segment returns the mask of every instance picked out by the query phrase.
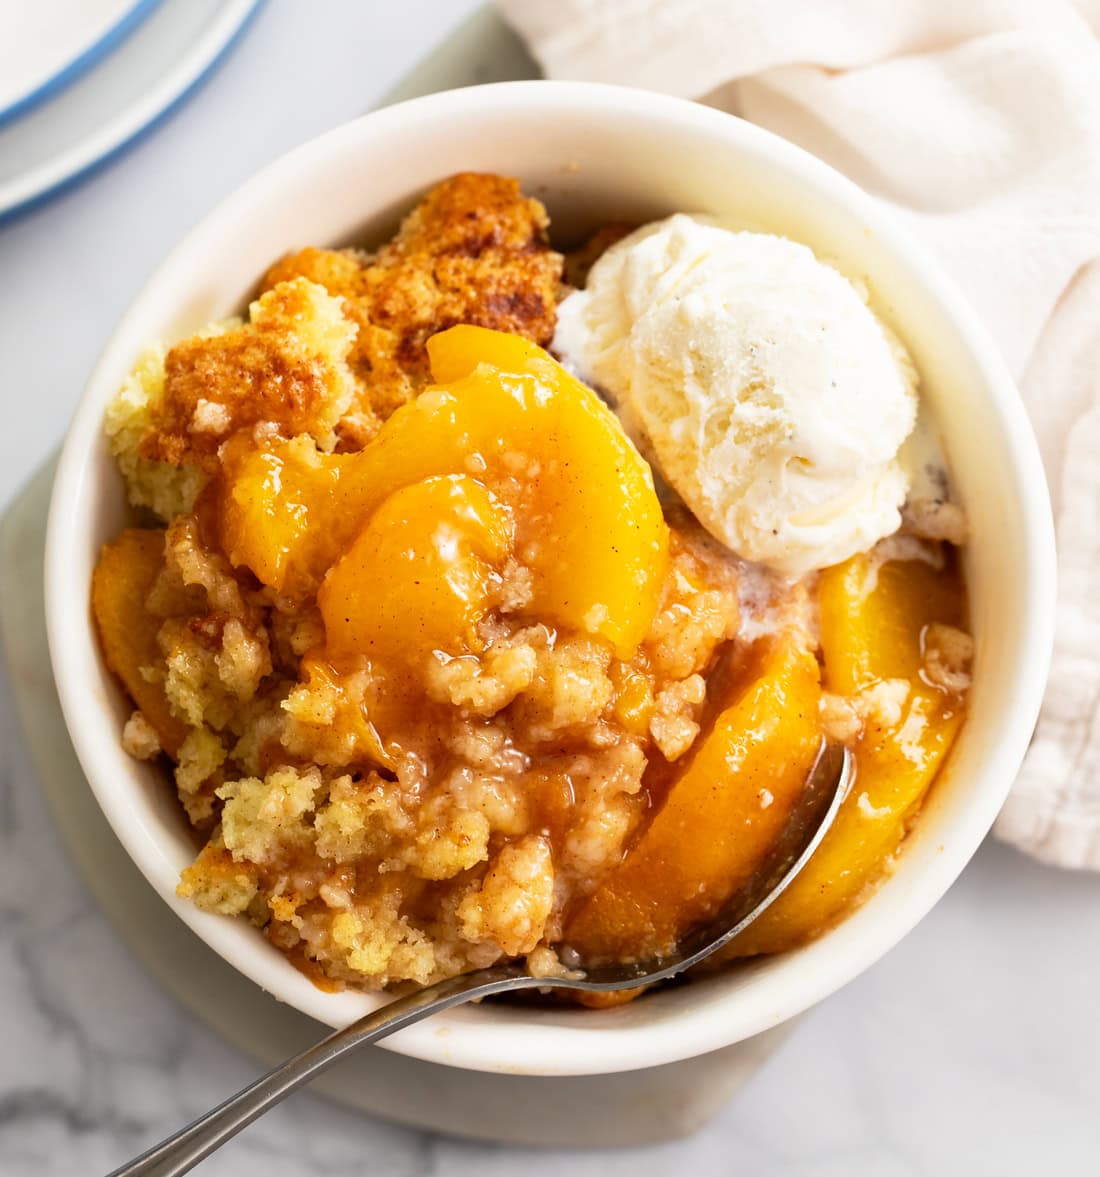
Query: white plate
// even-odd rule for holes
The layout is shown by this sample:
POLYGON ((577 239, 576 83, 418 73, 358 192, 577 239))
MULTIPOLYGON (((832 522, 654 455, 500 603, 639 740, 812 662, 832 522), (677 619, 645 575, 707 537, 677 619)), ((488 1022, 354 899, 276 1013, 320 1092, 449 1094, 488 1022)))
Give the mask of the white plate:
POLYGON ((5 122, 70 83, 112 49, 153 9, 157 0, 0 0, 0 123, 5 122))
MULTIPOLYGON (((142 23, 101 63, 51 99, 0 128, 0 219, 41 199, 88 172, 139 135, 192 89, 233 43, 261 0, 161 0, 142 23)), ((43 0, 25 1, 29 9, 43 0)))

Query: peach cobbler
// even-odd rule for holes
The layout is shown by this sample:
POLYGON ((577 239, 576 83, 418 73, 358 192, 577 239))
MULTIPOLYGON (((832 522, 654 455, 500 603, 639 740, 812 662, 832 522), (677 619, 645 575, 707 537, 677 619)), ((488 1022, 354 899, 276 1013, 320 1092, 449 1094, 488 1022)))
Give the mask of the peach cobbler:
POLYGON ((856 780, 820 850, 784 896, 734 944, 735 956, 782 951, 831 925, 889 868, 963 720, 972 648, 956 550, 966 536, 908 354, 870 308, 866 290, 792 241, 682 214, 639 228, 607 226, 567 259, 550 245, 546 210, 506 177, 455 175, 427 194, 378 250, 306 248, 273 263, 247 313, 143 356, 107 411, 106 433, 139 521, 102 549, 91 598, 105 657, 134 705, 121 737, 128 753, 169 767, 198 849, 178 892, 209 912, 244 916, 320 984, 369 988, 437 980, 511 956, 542 977, 585 962, 665 953, 758 870, 782 832, 825 740, 853 749, 856 780))

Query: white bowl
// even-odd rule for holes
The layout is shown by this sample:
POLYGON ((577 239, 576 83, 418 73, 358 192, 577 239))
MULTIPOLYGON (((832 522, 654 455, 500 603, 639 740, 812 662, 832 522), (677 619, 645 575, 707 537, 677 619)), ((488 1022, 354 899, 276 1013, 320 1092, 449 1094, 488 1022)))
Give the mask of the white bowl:
POLYGON ((329 1025, 341 1026, 380 1003, 376 995, 322 993, 245 922, 202 912, 174 896, 176 880, 194 852, 176 803, 157 770, 126 757, 118 740, 129 705, 102 662, 88 612, 89 583, 99 549, 127 520, 123 491, 101 435, 102 410, 147 341, 178 336, 242 307, 268 263, 293 247, 377 240, 429 185, 459 170, 483 170, 515 175, 548 206, 559 235, 608 220, 646 220, 684 209, 729 215, 800 239, 869 281, 877 304, 914 355, 941 426, 973 532, 967 560, 977 652, 970 716, 893 876, 850 918, 812 944, 605 1012, 552 1008, 464 1007, 402 1032, 386 1045, 410 1056, 478 1070, 550 1075, 606 1073, 672 1062, 745 1039, 803 1011, 867 968, 918 922, 957 876, 986 835, 1017 771, 1039 710, 1052 638, 1054 547, 1048 495, 1035 442, 1015 387, 988 336, 950 283, 867 196, 824 164, 774 136, 712 109, 651 93, 587 84, 534 82, 481 87, 430 96, 368 115, 301 147, 264 170, 211 213, 171 254, 141 292, 109 342, 87 386, 64 447, 51 505, 46 572, 46 604, 53 666, 70 734, 96 796, 122 843, 166 904, 217 952, 277 998, 329 1025))

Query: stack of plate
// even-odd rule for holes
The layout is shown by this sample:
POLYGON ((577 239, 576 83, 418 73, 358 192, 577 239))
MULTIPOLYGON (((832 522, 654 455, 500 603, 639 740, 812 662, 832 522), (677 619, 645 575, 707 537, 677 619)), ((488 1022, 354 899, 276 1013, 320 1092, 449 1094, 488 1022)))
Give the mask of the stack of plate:
POLYGON ((0 220, 33 204, 89 172, 154 124, 205 76, 240 34, 261 0, 0 0, 0 220))

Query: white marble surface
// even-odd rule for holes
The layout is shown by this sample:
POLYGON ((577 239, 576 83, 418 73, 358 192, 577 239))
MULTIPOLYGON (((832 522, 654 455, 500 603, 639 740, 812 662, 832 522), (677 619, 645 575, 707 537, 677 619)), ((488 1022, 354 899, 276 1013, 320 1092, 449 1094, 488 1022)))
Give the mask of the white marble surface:
MULTIPOLYGON (((557 1173, 563 1163, 574 1177, 645 1177, 672 1172, 838 1177, 978 1174, 1091 1174, 1100 1171, 1100 879, 1057 873, 990 843, 935 912, 888 959, 809 1015, 789 1043, 726 1111, 692 1140, 635 1152, 549 1154, 458 1143, 379 1123, 301 1093, 202 1166, 210 1176, 476 1175, 557 1173)), ((183 232, 219 198, 275 154, 371 105, 476 4, 476 0, 406 0, 399 5, 271 0, 247 38, 220 72, 152 137, 79 189, 0 230, 0 393, 6 410, 0 428, 0 507, 54 446, 100 344, 150 269, 183 232)), ((0 675, 0 1173, 5 1177, 58 1177, 102 1173, 250 1078, 255 1067, 164 996, 123 949, 65 861, 35 785, 13 714, 10 686, 0 675)))

